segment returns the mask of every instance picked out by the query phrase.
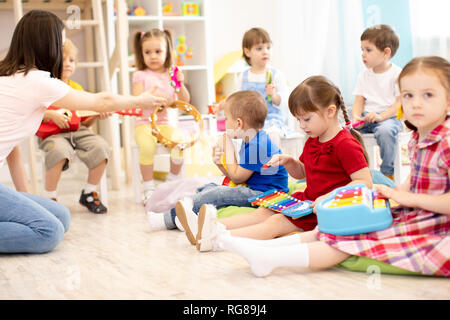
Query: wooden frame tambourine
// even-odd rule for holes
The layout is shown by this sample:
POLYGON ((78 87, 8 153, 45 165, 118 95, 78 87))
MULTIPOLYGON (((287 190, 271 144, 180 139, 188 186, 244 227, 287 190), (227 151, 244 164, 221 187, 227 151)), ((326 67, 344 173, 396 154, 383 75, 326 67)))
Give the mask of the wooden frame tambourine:
POLYGON ((178 141, 174 141, 162 135, 158 126, 157 121, 157 113, 164 111, 165 107, 161 106, 156 108, 154 112, 150 115, 149 119, 151 124, 152 130, 152 134, 157 138, 158 142, 162 143, 166 147, 171 149, 176 147, 183 150, 192 146, 197 142, 200 137, 202 133, 204 128, 203 121, 201 115, 195 107, 188 103, 180 100, 176 100, 167 107, 176 108, 192 116, 199 125, 200 130, 199 134, 194 137, 189 141, 185 142, 178 141))

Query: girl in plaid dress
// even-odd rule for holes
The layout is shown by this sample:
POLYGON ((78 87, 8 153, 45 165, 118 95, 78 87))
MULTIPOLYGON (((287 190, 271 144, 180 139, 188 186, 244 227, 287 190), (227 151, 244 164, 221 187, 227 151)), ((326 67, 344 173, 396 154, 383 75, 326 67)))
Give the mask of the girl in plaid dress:
POLYGON ((300 243, 284 241, 282 245, 276 245, 274 240, 255 240, 232 237, 227 237, 226 247, 247 259, 255 276, 268 276, 275 267, 290 266, 318 269, 331 267, 345 260, 352 255, 368 257, 410 271, 428 275, 450 276, 450 239, 449 235, 450 219, 450 126, 450 65, 448 61, 439 57, 420 57, 412 60, 404 68, 398 78, 406 126, 413 130, 413 135, 409 145, 411 164, 411 173, 402 185, 395 189, 380 185, 375 188, 383 195, 401 205, 391 211, 394 217, 392 226, 386 229, 364 234, 341 236, 323 233, 316 229, 300 234, 300 243))

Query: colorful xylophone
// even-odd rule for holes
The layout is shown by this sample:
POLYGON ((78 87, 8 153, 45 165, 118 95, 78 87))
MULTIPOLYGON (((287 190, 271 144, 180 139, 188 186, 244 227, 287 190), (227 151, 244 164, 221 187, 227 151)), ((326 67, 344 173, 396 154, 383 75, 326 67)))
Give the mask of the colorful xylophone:
POLYGON ((355 185, 347 186, 335 189, 330 195, 317 204, 317 208, 318 226, 320 231, 337 235, 348 235, 371 232, 387 228, 392 224, 392 214, 391 216, 389 201, 385 198, 378 194, 377 190, 372 190, 361 184, 362 185, 355 185))
POLYGON ((274 211, 279 212, 294 219, 297 219, 303 216, 310 214, 314 209, 309 206, 314 202, 308 200, 304 201, 301 201, 289 195, 284 192, 272 189, 253 197, 249 198, 248 200, 252 205, 265 207, 274 211))

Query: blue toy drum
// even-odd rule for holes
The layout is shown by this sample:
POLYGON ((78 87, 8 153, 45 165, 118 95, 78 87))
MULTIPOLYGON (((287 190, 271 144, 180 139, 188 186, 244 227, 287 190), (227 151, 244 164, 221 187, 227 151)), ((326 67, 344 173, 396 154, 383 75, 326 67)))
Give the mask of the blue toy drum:
POLYGON ((393 220, 389 202, 386 198, 381 197, 375 190, 372 190, 361 184, 336 188, 329 196, 321 201, 316 205, 316 209, 318 222, 318 227, 321 232, 337 235, 350 235, 373 232, 387 228, 391 225, 393 220))

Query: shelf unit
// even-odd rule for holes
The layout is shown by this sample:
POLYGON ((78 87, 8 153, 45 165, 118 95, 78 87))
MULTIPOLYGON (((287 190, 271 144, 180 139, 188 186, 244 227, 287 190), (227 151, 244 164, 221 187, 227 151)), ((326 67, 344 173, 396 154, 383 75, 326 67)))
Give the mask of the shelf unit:
MULTIPOLYGON (((147 16, 131 16, 121 17, 111 9, 108 19, 109 21, 108 35, 110 47, 119 46, 123 46, 127 48, 127 56, 133 53, 133 40, 135 32, 140 31, 147 31, 152 28, 169 29, 172 33, 175 41, 179 35, 185 36, 187 45, 192 47, 193 57, 185 60, 186 64, 180 68, 185 75, 186 81, 186 85, 191 95, 191 102, 201 113, 206 114, 208 110, 207 106, 215 101, 215 92, 213 82, 213 67, 209 47, 210 40, 208 24, 207 4, 207 0, 198 1, 200 5, 200 16, 165 16, 162 12, 163 0, 154 0, 150 1, 135 1, 135 3, 142 6, 146 11, 147 16), (119 18, 126 18, 125 26, 128 25, 128 36, 123 38, 120 44, 115 35, 118 31, 114 26, 119 18)), ((180 14, 182 0, 171 0, 175 14, 180 14)), ((131 76, 135 69, 133 68, 128 68, 130 86, 131 88, 131 76)), ((109 0, 112 6, 114 1, 109 0)), ((122 73, 123 68, 120 68, 122 73)))
MULTIPOLYGON (((180 34, 186 37, 186 44, 192 48, 193 55, 192 59, 186 59, 184 66, 179 67, 184 74, 186 86, 190 93, 191 99, 190 103, 196 107, 202 115, 208 113, 208 105, 215 101, 215 92, 213 76, 213 67, 209 49, 210 39, 207 0, 199 0, 200 10, 200 16, 180 16, 182 0, 170 0, 173 6, 175 15, 171 16, 165 16, 162 11, 164 0, 135 1, 136 4, 142 6, 146 12, 146 16, 131 16, 126 14, 127 9, 125 0, 107 0, 107 7, 106 18, 107 24, 107 37, 109 45, 109 52, 111 59, 110 67, 112 74, 112 90, 122 94, 131 94, 131 78, 135 69, 129 67, 130 56, 133 52, 133 42, 134 34, 138 31, 147 31, 153 28, 164 29, 170 29, 175 41, 180 34)), ((134 119, 128 119, 122 119, 122 140, 124 151, 124 165, 127 182, 131 181, 132 164, 131 153, 131 145, 134 139, 132 133, 134 119)))

